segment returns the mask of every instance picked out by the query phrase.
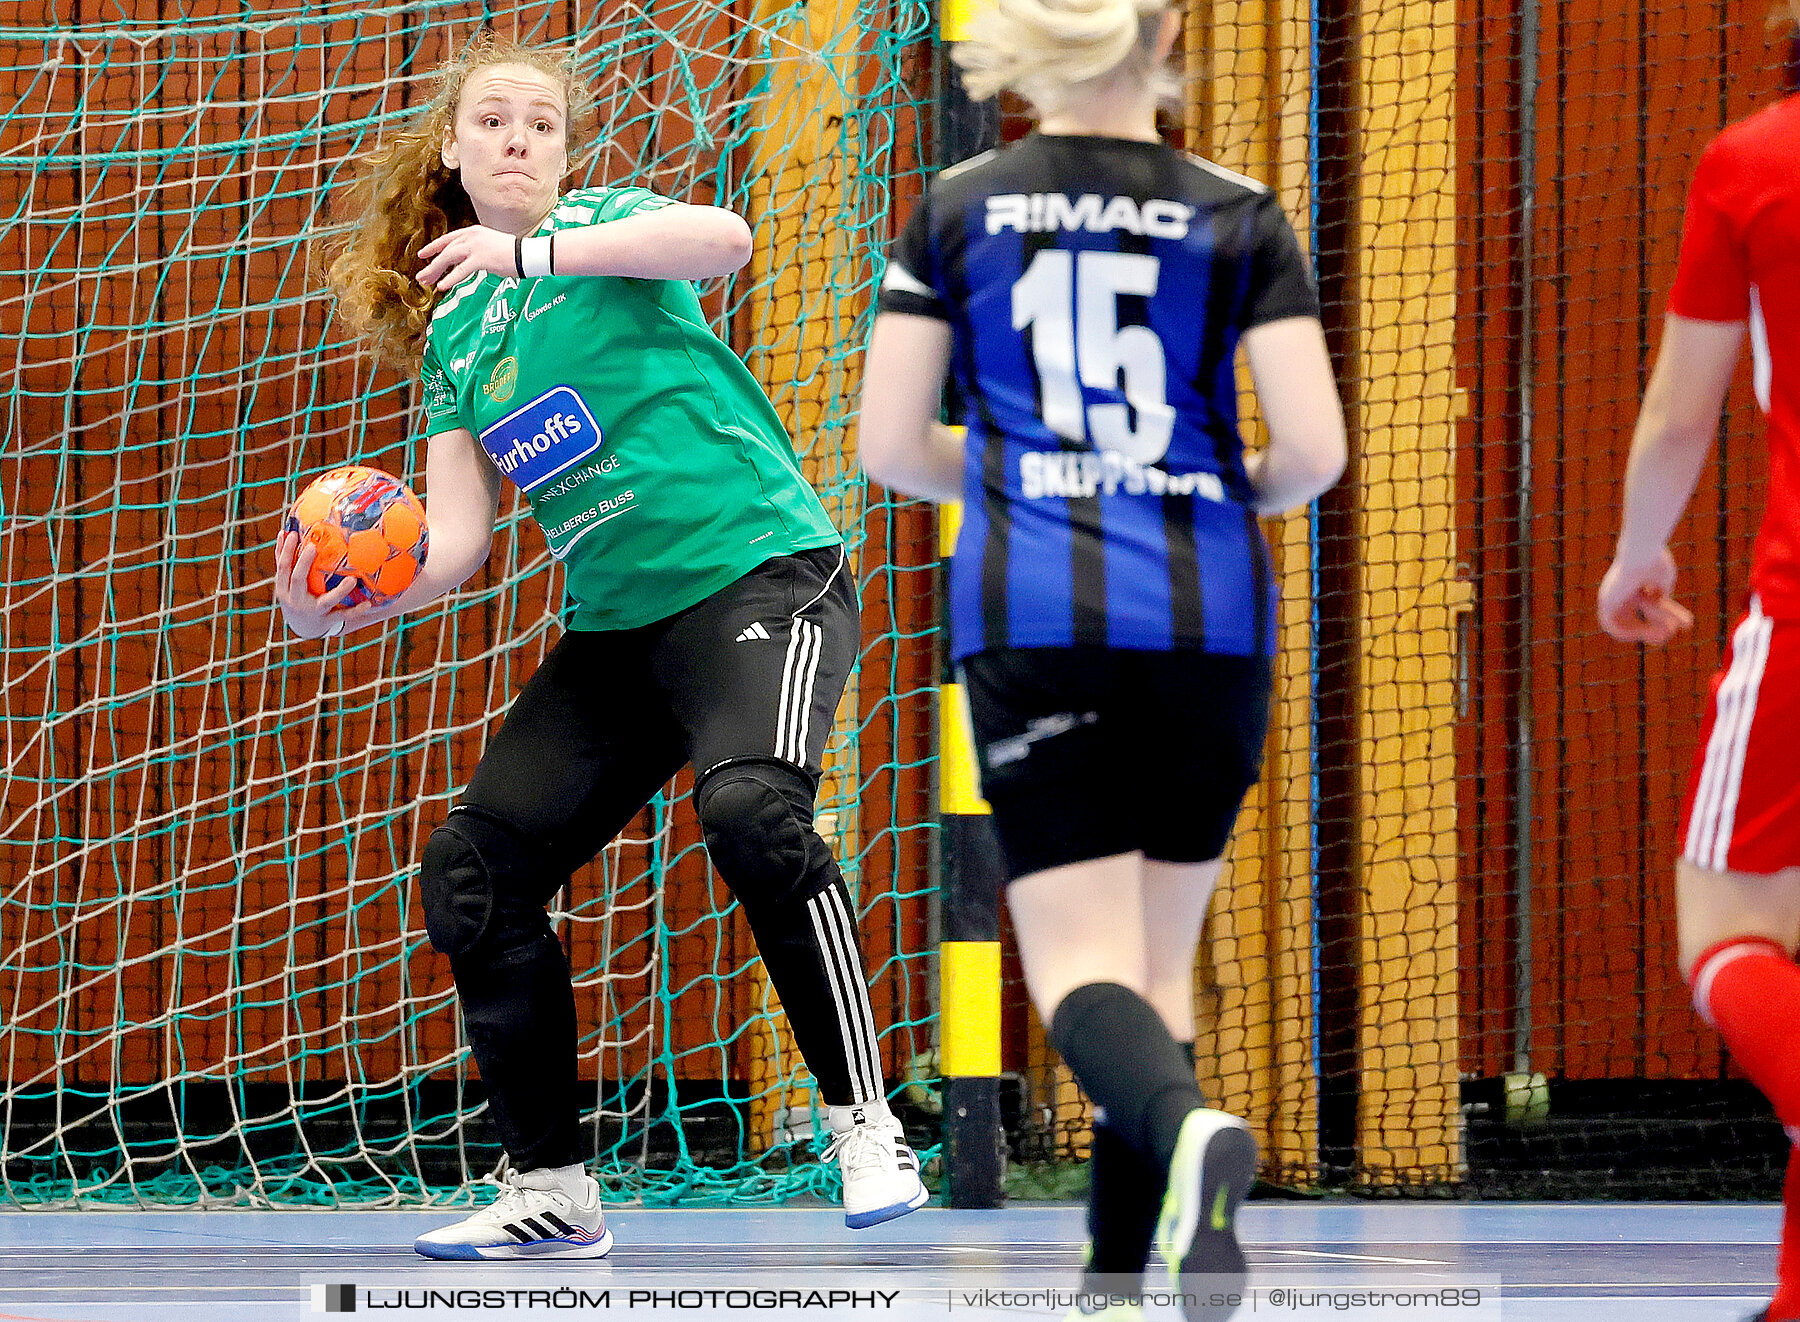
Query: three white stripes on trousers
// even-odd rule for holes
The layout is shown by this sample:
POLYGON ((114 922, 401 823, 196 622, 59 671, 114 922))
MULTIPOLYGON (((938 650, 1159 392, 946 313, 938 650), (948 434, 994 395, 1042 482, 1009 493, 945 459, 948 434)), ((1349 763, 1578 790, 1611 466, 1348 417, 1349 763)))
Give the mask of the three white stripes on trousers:
POLYGON ((1684 849, 1684 858, 1697 866, 1716 871, 1726 870, 1750 732, 1753 724, 1759 690, 1768 657, 1773 621, 1761 612, 1759 601, 1752 597, 1749 613, 1733 635, 1731 665, 1717 693, 1715 714, 1684 849))
MULTIPOLYGON (((857 947, 854 924, 844 902, 841 887, 833 886, 809 899, 807 906, 837 1013, 854 1101, 872 1101, 883 1097, 884 1087, 872 1009, 857 947)), ((792 618, 792 631, 784 663, 774 744, 775 756, 805 766, 813 696, 823 639, 823 627, 796 614, 792 618)), ((842 556, 825 588, 807 606, 821 598, 845 564, 842 556)))
POLYGON ((846 1046, 847 1063, 854 1102, 878 1100, 884 1093, 882 1072, 877 1049, 877 1037, 866 984, 863 980, 852 921, 839 888, 835 885, 809 899, 808 906, 838 1016, 841 1036, 846 1046))
POLYGON ((799 765, 805 765, 814 684, 822 648, 823 630, 817 623, 795 616, 792 621, 792 630, 783 669, 774 746, 775 756, 799 765))

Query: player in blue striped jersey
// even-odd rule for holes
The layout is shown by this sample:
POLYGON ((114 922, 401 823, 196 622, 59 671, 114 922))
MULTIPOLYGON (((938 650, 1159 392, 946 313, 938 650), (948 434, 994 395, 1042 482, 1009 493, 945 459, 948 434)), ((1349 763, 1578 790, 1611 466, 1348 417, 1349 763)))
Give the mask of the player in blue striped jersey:
POLYGON ((1009 869, 1008 897, 1028 986, 1054 1042, 1096 1105, 1087 1311, 1135 1319, 1153 1230, 1172 1272, 1196 1282, 1190 1319, 1230 1315, 1204 1297, 1245 1274, 1232 1218, 1255 1173, 1255 1144, 1241 1120, 1205 1108, 1192 1070, 1192 971, 1198 936, 1235 813, 1261 762, 1275 641, 1273 572, 1258 517, 1305 503, 1337 480, 1345 461, 1344 431, 1309 273, 1288 219, 1268 188, 1161 143, 1154 121, 1180 19, 1160 0, 996 0, 956 54, 978 98, 1010 86, 1039 110, 1039 130, 1018 144, 945 171, 910 218, 891 256, 865 368, 859 443, 868 473, 900 491, 965 505, 949 585, 951 646, 967 685, 982 779, 1009 869), (1238 429, 1236 360, 1244 350, 1270 443, 1247 454, 1238 429), (945 376, 963 436, 938 422, 945 376))
POLYGON ((1153 141, 1036 134, 1014 148, 957 166, 939 179, 902 234, 883 286, 881 311, 947 323, 958 406, 971 440, 961 461, 966 520, 951 577, 952 633, 958 656, 988 648, 1084 645, 1267 654, 1272 651, 1272 575, 1238 435, 1234 354, 1243 331, 1286 319, 1318 320, 1317 300, 1290 226, 1273 194, 1258 184, 1153 141))

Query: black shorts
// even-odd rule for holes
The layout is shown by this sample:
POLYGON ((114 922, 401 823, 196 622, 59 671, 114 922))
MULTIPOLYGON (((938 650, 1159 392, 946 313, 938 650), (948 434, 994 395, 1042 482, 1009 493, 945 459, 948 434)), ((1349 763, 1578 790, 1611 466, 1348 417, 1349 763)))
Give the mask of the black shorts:
POLYGON ((841 545, 775 557, 711 596, 670 618, 634 630, 566 632, 523 688, 470 778, 459 804, 508 823, 570 871, 598 853, 684 764, 693 762, 697 783, 726 762, 785 762, 818 784, 823 752, 860 639, 860 614, 851 570, 841 545))
POLYGON ((1242 799, 1260 772, 1272 688, 1269 659, 1185 651, 1157 652, 1091 647, 996 649, 971 655, 962 662, 983 794, 991 806, 1011 880, 1053 867, 1136 851, 1154 860, 1178 863, 1204 862, 1222 854, 1242 799))

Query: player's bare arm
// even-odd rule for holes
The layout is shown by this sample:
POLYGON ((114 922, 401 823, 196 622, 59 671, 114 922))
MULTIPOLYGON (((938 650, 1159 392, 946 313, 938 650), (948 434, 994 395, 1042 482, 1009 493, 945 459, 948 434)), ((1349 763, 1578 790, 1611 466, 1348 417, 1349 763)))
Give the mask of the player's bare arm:
POLYGON ((455 230, 426 244, 419 252, 425 263, 416 277, 421 285, 445 291, 480 271, 505 277, 522 275, 589 276, 698 280, 727 274, 742 267, 752 253, 752 233, 747 223, 731 210, 711 206, 675 203, 614 221, 521 240, 501 230, 478 225, 455 230))
POLYGON ((938 423, 942 386, 951 344, 950 325, 932 317, 884 312, 876 319, 866 357, 859 423, 859 457, 869 475, 897 492, 943 502, 960 498, 964 449, 960 434, 938 423))
POLYGON ((351 576, 323 595, 314 596, 306 580, 317 552, 295 532, 285 532, 276 540, 276 598, 290 629, 302 638, 320 638, 350 632, 432 603, 460 587, 488 559, 497 513, 501 478, 470 432, 460 428, 432 436, 428 442, 426 511, 430 551, 412 584, 392 601, 379 605, 368 602, 343 607, 343 600, 357 585, 351 576))
POLYGON ((1337 482, 1347 463, 1345 422, 1320 323, 1316 318, 1289 317, 1251 327, 1242 337, 1269 442, 1260 450, 1245 456, 1245 470, 1256 493, 1258 513, 1277 514, 1309 502, 1337 482))
POLYGON ((1746 323, 1699 321, 1671 314, 1666 319, 1663 341, 1640 409, 1627 468, 1622 525, 1615 555, 1598 591, 1598 618, 1605 631, 1620 641, 1662 644, 1694 623, 1691 613, 1672 597, 1677 569, 1667 542, 1693 493, 1712 442, 1746 332, 1746 323))

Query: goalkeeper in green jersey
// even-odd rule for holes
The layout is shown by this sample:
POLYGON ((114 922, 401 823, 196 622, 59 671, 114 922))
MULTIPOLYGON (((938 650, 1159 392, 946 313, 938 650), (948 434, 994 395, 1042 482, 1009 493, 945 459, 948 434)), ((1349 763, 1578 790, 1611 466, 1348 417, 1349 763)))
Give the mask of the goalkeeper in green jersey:
POLYGON ((566 52, 517 45, 483 34, 445 71, 421 116, 368 159, 351 198, 351 221, 330 269, 341 310, 381 356, 417 365, 428 444, 425 491, 431 552, 416 584, 390 605, 342 607, 342 586, 315 598, 306 587, 311 551, 286 534, 277 546, 276 594, 291 629, 305 637, 333 636, 429 603, 460 586, 488 556, 503 477, 520 488, 566 576, 571 625, 520 694, 456 805, 425 845, 420 882, 429 939, 450 960, 471 1046, 507 1153, 496 1203, 415 1243, 433 1258, 599 1257, 612 1246, 578 1131, 577 1030, 569 966, 545 914, 548 901, 686 763, 694 764, 696 808, 713 864, 741 904, 828 1112, 850 1226, 876 1225, 925 1202, 917 1161, 889 1109, 853 910, 832 853, 812 828, 824 744, 858 644, 858 603, 842 540, 801 473, 780 418, 741 360, 709 330, 690 281, 732 272, 751 256, 751 231, 733 212, 675 202, 638 187, 561 188, 593 135, 591 101, 566 52))

